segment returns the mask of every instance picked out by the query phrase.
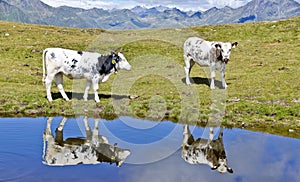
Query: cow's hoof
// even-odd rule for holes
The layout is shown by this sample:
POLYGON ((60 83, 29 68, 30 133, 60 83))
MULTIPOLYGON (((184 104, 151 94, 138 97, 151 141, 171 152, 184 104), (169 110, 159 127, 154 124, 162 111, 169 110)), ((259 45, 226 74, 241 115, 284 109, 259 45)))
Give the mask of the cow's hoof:
POLYGON ((215 90, 215 87, 210 87, 211 90, 215 90))

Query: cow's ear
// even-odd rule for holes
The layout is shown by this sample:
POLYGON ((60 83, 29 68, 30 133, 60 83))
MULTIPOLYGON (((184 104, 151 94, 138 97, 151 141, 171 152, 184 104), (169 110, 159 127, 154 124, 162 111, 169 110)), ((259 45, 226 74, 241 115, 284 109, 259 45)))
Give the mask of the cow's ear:
POLYGON ((117 57, 118 57, 116 52, 112 51, 111 53, 112 59, 117 59, 117 57))
POLYGON ((116 52, 115 51, 111 51, 111 55, 114 56, 116 55, 116 52))
POLYGON ((232 44, 232 48, 233 48, 237 47, 238 43, 239 42, 235 42, 233 43, 232 44))
POLYGON ((227 167, 227 171, 230 173, 234 173, 233 172, 232 168, 227 167))
POLYGON ((217 49, 221 49, 221 45, 219 44, 215 44, 215 46, 217 49))

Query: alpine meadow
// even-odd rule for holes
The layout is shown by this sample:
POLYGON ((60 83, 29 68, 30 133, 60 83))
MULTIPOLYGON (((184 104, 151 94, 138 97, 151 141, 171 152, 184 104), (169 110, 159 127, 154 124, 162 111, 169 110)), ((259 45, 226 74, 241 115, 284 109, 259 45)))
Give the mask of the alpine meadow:
MULTIPOLYGON (((1 117, 71 116, 87 114, 108 119, 116 118, 121 115, 126 115, 154 120, 170 120, 174 122, 188 122, 204 127, 208 122, 213 100, 209 77, 205 70, 196 64, 191 72, 191 77, 193 81, 191 86, 185 85, 185 79, 183 53, 183 42, 193 35, 210 41, 239 42, 237 48, 233 49, 226 70, 226 80, 229 87, 225 90, 221 88, 216 90, 225 92, 225 111, 222 120, 222 124, 228 127, 235 127, 293 137, 300 138, 300 16, 285 20, 238 24, 213 25, 181 28, 129 30, 104 30, 95 28, 89 29, 70 28, 0 21, 1 56, 0 61, 0 111, 1 117), (127 72, 121 71, 112 75, 108 81, 99 84, 99 91, 100 103, 95 103, 91 93, 87 102, 82 99, 85 84, 84 80, 78 82, 64 77, 64 89, 72 100, 68 102, 63 99, 54 83, 52 85, 52 94, 54 101, 50 103, 47 99, 45 87, 42 82, 42 51, 50 46, 83 51, 93 51, 105 54, 120 49, 132 66, 132 70, 127 72), (182 117, 186 107, 194 114, 182 117), (195 100, 186 98, 194 96, 195 100), (152 113, 157 109, 159 114, 152 113)), ((216 77, 216 85, 220 84, 220 78, 216 77)))

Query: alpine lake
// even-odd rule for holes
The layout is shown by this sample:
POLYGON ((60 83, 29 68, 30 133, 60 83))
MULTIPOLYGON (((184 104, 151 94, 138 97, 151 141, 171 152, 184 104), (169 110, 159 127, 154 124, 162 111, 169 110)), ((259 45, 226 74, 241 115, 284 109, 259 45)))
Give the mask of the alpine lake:
POLYGON ((56 117, 18 118, 0 118, 0 125, 0 181, 115 181, 145 181, 205 181, 299 181, 300 163, 300 139, 291 138, 234 128, 210 127, 204 128, 175 123, 168 121, 155 122, 123 116, 113 120, 108 120, 79 116, 75 118, 56 117))

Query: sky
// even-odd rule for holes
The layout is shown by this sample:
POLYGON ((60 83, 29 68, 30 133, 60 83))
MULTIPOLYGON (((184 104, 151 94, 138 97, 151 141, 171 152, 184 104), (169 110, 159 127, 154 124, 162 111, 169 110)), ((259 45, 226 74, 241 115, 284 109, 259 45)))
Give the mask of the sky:
POLYGON ((235 8, 245 5, 252 0, 41 0, 45 3, 51 6, 56 7, 65 5, 73 7, 78 7, 88 9, 95 7, 97 8, 110 9, 116 8, 117 9, 132 8, 136 6, 150 7, 162 5, 168 7, 177 7, 177 8, 185 11, 192 10, 196 11, 201 10, 205 10, 209 9, 213 7, 221 8, 225 6, 229 6, 235 8))

